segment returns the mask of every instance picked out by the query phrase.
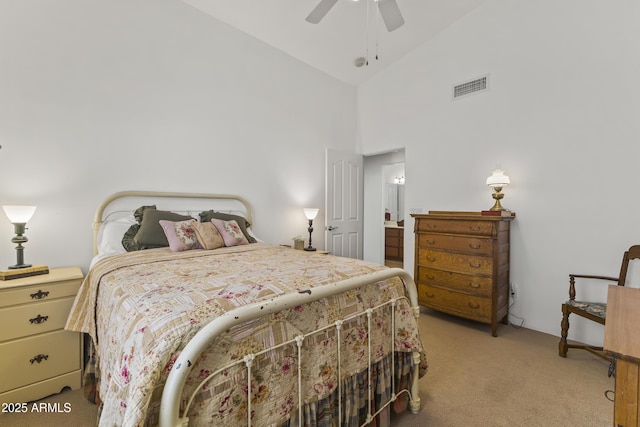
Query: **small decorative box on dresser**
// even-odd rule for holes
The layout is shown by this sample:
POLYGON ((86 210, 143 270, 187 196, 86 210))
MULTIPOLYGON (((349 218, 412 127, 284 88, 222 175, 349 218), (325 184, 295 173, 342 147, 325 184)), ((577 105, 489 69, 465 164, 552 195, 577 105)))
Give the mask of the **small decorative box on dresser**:
POLYGON ((415 268, 414 279, 417 285, 420 304, 433 309, 477 321, 490 324, 493 336, 497 336, 497 321, 507 322, 509 298, 509 271, 510 221, 515 217, 515 213, 504 213, 497 215, 484 215, 480 212, 448 212, 430 211, 429 214, 412 214, 415 220, 415 268))
POLYGON ((81 334, 63 330, 76 294, 83 280, 82 272, 77 266, 68 268, 51 269, 49 274, 23 278, 0 282, 0 403, 26 403, 59 392, 65 387, 76 389, 81 387, 81 367, 82 357, 81 334))

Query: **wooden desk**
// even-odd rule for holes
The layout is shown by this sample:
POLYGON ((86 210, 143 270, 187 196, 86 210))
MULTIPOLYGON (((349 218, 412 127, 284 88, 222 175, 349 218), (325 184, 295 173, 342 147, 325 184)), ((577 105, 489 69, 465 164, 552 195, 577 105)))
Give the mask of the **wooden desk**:
POLYGON ((614 418, 614 427, 638 427, 640 418, 640 289, 611 285, 608 290, 607 309, 607 317, 605 327, 604 348, 605 352, 617 359, 616 364, 614 418))

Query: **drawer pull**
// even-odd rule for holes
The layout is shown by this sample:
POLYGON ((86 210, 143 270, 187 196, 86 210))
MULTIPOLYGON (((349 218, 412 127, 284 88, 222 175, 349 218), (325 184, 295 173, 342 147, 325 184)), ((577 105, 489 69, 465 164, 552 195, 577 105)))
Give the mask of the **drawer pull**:
POLYGON ((426 228, 429 229, 436 229, 437 227, 437 225, 431 224, 426 224, 426 228))
POLYGON ((29 294, 32 299, 41 299, 46 298, 49 294, 51 292, 47 291, 44 291, 40 290, 36 293, 29 294))
POLYGON ((41 324, 47 321, 48 320, 48 316, 42 316, 38 314, 38 316, 29 320, 30 323, 33 324, 41 324))
POLYGON ((34 357, 35 358, 30 359, 30 363, 32 364, 35 362, 40 363, 44 360, 48 360, 48 355, 44 354, 39 354, 34 357))
POLYGON ((428 292, 426 294, 427 297, 432 298, 436 295, 433 294, 428 292))
POLYGON ((481 230, 482 229, 478 226, 471 226, 468 228, 472 231, 476 231, 476 232, 481 230))
POLYGON ((430 245, 433 245, 437 242, 434 240, 427 240, 426 243, 430 245))
POLYGON ((433 275, 428 275, 425 277, 429 280, 434 280, 435 278, 435 276, 433 275))
POLYGON ((475 309, 477 309, 481 306, 477 303, 475 303, 469 302, 468 305, 469 307, 475 309))
POLYGON ((426 260, 430 262, 435 262, 436 260, 436 258, 434 257, 426 257, 426 260))
POLYGON ((479 263, 475 264, 471 262, 469 262, 469 266, 473 268, 480 268, 482 267, 482 263, 479 263))
POLYGON ((470 249, 472 249, 476 250, 481 248, 481 245, 477 244, 478 245, 470 244, 469 245, 470 249))
POLYGON ((475 283, 471 282, 470 284, 469 282, 469 287, 476 289, 480 288, 482 286, 479 284, 475 283))

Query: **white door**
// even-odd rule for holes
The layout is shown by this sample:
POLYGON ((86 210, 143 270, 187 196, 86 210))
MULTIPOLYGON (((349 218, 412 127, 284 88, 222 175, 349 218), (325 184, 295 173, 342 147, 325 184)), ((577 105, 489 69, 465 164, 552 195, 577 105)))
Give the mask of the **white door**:
POLYGON ((363 157, 358 154, 327 149, 326 154, 326 212, 325 216, 326 226, 325 249, 335 255, 359 259, 363 259, 363 190, 364 186, 363 157))

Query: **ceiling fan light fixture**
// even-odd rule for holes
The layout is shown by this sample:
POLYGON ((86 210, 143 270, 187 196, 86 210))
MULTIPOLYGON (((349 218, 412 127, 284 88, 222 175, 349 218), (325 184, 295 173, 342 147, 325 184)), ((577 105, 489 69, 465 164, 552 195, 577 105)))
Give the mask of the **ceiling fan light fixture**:
MULTIPOLYGON (((378 10, 387 29, 387 31, 391 32, 399 28, 405 23, 400 10, 397 4, 397 0, 373 0, 373 3, 377 5, 378 10)), ((320 0, 317 5, 306 18, 306 21, 313 24, 318 24, 339 0, 320 0)), ((358 2, 360 0, 351 0, 354 2, 358 2)))

